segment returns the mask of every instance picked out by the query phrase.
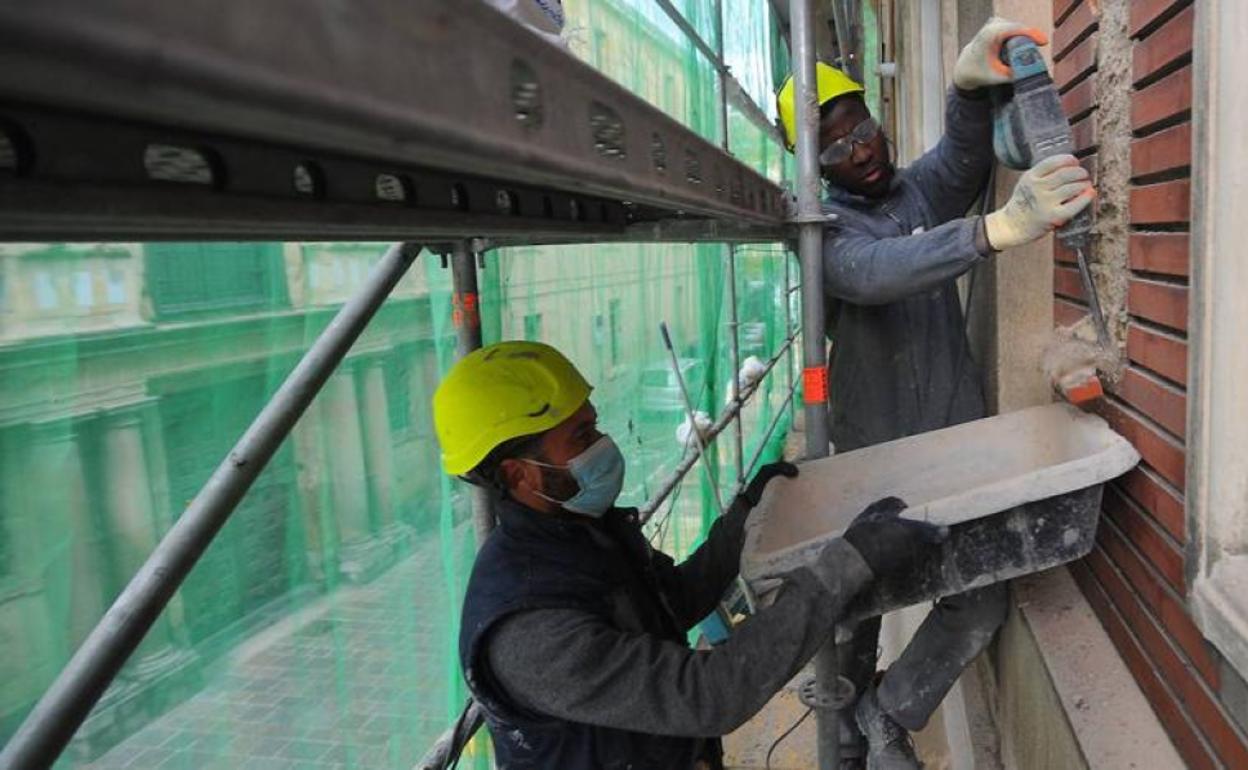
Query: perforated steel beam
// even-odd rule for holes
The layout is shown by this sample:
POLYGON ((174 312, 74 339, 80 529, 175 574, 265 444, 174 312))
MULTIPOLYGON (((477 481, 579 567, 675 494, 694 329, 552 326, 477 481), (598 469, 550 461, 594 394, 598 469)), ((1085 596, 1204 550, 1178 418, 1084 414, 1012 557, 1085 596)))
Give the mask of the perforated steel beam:
POLYGON ((782 189, 581 61, 477 0, 268 0, 263 3, 211 0, 152 3, 141 0, 45 0, 0 6, 0 235, 11 240, 66 230, 77 236, 284 237, 297 230, 306 237, 373 238, 384 236, 490 235, 530 232, 584 236, 618 232, 629 223, 703 218, 774 227, 785 212, 782 189))

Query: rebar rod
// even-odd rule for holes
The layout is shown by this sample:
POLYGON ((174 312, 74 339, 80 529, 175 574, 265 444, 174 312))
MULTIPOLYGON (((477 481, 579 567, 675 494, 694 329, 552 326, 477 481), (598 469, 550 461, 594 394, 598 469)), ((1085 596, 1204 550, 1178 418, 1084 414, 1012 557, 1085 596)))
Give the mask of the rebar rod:
POLYGON ((660 322, 661 337, 668 352, 675 379, 681 394, 691 432, 698 450, 696 456, 703 459, 703 467, 718 512, 721 517, 725 514, 725 510, 707 451, 708 445, 697 426, 696 413, 683 376, 680 371, 679 360, 671 340, 666 322, 660 322))
POLYGON ((770 422, 745 471, 747 477, 753 474, 766 448, 767 444, 783 416, 788 409, 789 405, 794 399, 796 391, 796 385, 790 385, 786 398, 770 422))
MULTIPOLYGON (((681 483, 688 472, 698 460, 699 456, 698 448, 695 444, 693 453, 686 456, 660 486, 654 495, 639 508, 640 520, 643 524, 648 521, 671 492, 681 483)), ((742 404, 747 403, 760 387, 764 379, 773 369, 780 359, 792 348, 796 337, 792 335, 767 363, 757 382, 742 394, 742 404)), ((736 404, 729 404, 704 434, 708 443, 714 441, 728 426, 739 410, 736 404)))

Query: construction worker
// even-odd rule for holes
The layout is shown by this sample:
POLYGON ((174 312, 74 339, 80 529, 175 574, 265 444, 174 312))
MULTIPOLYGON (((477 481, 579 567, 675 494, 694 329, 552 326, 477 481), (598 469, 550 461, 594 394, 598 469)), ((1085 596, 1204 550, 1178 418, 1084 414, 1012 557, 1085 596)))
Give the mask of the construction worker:
POLYGON ((459 655, 469 687, 484 710, 499 768, 678 770, 721 767, 718 739, 749 719, 808 661, 829 635, 846 604, 876 576, 900 570, 944 536, 935 526, 899 519, 888 500, 867 510, 808 567, 778 577, 783 582, 774 603, 743 623, 725 643, 707 651, 688 648, 687 632, 713 611, 737 574, 746 517, 771 479, 797 475, 796 467, 782 462, 764 467, 712 528, 702 546, 681 565, 649 546, 634 510, 614 507, 626 473, 624 459, 613 440, 599 431, 589 385, 562 353, 536 342, 501 342, 467 355, 452 368, 433 396, 434 419, 446 472, 493 491, 497 525, 477 554, 464 603, 459 655))
MULTIPOLYGON (((832 343, 829 367, 829 432, 836 452, 845 452, 986 416, 979 372, 969 352, 956 278, 1000 251, 1038 239, 1085 208, 1094 196, 1087 172, 1069 155, 1046 159, 1021 176, 1007 205, 983 217, 966 215, 987 183, 993 161, 992 112, 987 87, 1009 82, 1011 72, 999 56, 1005 38, 1024 34, 1046 45, 1043 33, 994 17, 960 53, 947 99, 944 136, 934 148, 904 169, 895 170, 885 136, 867 108, 862 85, 826 63, 816 66, 820 163, 826 189, 824 212, 832 215, 824 235, 823 254, 828 336, 832 343)), ((939 601, 903 654, 881 677, 875 676, 879 619, 861 624, 854 637, 853 671, 846 672, 862 692, 855 716, 868 741, 868 767, 909 768, 918 766, 906 731, 922 728, 967 664, 985 647, 1005 616, 1006 594, 1003 584, 939 601)), ((794 87, 791 77, 777 94, 780 119, 790 150, 796 141, 794 87)))

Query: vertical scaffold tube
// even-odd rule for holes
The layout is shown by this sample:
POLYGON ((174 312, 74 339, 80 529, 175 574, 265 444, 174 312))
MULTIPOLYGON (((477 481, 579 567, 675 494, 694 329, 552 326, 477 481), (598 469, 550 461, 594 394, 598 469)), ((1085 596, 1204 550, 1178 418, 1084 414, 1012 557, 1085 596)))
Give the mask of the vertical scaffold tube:
POLYGON ((818 111, 816 99, 814 68, 814 32, 812 24, 811 0, 791 0, 791 23, 796 105, 796 128, 797 194, 801 280, 806 452, 807 459, 825 457, 828 453, 826 355, 822 262, 822 212, 820 200, 820 171, 818 163, 818 111))
MULTIPOLYGON (((482 347, 482 336, 476 256, 469 240, 455 242, 451 261, 452 277, 452 318, 457 336, 457 357, 461 358, 482 347)), ((493 528, 495 521, 489 492, 484 488, 472 486, 473 524, 478 547, 493 528)))
MULTIPOLYGON (((822 232, 818 154, 818 110, 815 71, 815 39, 813 23, 813 0, 790 0, 791 47, 796 101, 796 129, 797 195, 801 276, 803 351, 803 386, 805 411, 806 460, 828 456, 826 344, 822 265, 822 232)), ((821 770, 839 770, 840 759, 839 711, 822 707, 816 712, 818 765, 821 770)), ((834 640, 830 638, 816 655, 817 686, 824 701, 832 699, 838 673, 837 654, 834 640)))

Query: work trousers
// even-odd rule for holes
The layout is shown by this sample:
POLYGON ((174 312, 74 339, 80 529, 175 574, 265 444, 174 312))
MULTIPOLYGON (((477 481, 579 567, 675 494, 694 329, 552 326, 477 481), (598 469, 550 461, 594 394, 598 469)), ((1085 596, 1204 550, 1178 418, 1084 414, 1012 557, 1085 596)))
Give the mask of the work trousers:
MULTIPOLYGON (((884 673, 877 688, 878 701, 883 711, 909 731, 922 729, 963 671, 988 644, 1006 617, 1008 604, 1006 583, 1002 582, 939 599, 901 655, 884 673)), ((855 629, 853 638, 841 655, 843 674, 852 680, 861 694, 876 673, 881 619, 876 617, 860 623, 855 629)))

